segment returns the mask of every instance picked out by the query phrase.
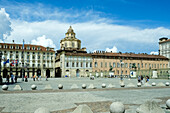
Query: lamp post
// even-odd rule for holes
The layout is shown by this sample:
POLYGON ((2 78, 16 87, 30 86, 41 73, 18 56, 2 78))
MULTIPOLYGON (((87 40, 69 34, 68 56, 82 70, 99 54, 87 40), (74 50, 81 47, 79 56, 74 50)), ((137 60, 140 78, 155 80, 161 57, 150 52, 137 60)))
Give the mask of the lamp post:
POLYGON ((2 55, 2 51, 0 51, 0 83, 2 83, 1 70, 1 63, 2 55))

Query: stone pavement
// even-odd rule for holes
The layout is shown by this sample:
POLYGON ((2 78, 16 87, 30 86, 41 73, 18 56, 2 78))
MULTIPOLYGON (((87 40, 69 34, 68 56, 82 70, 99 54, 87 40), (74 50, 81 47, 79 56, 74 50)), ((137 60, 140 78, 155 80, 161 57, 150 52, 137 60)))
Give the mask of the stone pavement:
MULTIPOLYGON (((33 113, 36 109, 40 107, 44 107, 48 108, 51 112, 56 113, 63 113, 72 112, 75 108, 78 105, 82 104, 86 104, 92 109, 94 113, 105 112, 105 113, 109 111, 109 107, 112 102, 115 101, 120 101, 124 103, 127 110, 128 109, 135 109, 141 104, 148 100, 153 99, 155 99, 155 101, 159 102, 161 106, 165 106, 165 101, 170 98, 170 86, 166 87, 158 87, 126 88, 120 88, 119 83, 119 79, 115 78, 98 78, 94 80, 89 80, 89 78, 59 78, 55 79, 49 79, 49 81, 45 81, 45 78, 41 81, 35 81, 35 82, 29 79, 29 82, 24 82, 16 83, 19 84, 23 89, 23 91, 13 91, 13 89, 16 84, 15 84, 9 85, 9 91, 0 91, 0 112, 9 113, 9 112, 22 113, 33 113), (70 88, 72 84, 76 84, 81 88, 82 83, 83 84, 87 84, 87 86, 92 83, 98 88, 96 89, 75 89, 71 90, 70 88), (101 86, 104 82, 107 86, 111 83, 116 86, 116 88, 102 89, 101 86), (38 89, 37 91, 31 91, 31 88, 30 88, 32 84, 36 84, 38 89), (50 84, 54 90, 43 90, 44 88, 47 84, 50 84), (64 90, 58 90, 57 86, 59 85, 57 84, 63 84, 64 88, 64 90)), ((166 82, 170 82, 170 80, 165 80, 153 79, 149 81, 150 85, 153 82, 157 83, 161 82, 165 83, 166 82)), ((125 80, 125 85, 132 83, 136 85, 138 80, 134 79, 130 80, 126 79, 125 80)))

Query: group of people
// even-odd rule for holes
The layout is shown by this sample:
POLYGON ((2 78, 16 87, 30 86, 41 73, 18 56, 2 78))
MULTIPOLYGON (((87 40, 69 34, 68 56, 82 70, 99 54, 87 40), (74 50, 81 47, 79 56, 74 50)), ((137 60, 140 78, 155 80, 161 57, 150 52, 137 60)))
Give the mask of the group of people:
MULTIPOLYGON (((142 83, 143 85, 144 81, 144 77, 141 75, 139 75, 138 78, 138 83, 142 83)), ((146 76, 145 78, 145 82, 148 82, 149 80, 149 76, 146 76)))
POLYGON ((12 85, 14 82, 17 83, 18 75, 12 74, 11 75, 7 75, 6 78, 6 82, 9 83, 10 83, 10 78, 11 80, 12 85))

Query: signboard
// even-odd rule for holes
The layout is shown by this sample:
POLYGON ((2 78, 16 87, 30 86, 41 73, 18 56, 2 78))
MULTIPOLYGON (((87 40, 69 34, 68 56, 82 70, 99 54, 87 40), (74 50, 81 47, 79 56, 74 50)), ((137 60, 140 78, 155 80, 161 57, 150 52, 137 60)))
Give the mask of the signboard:
POLYGON ((131 78, 132 77, 136 77, 136 72, 132 71, 130 73, 131 78))
POLYGON ((157 75, 157 71, 153 71, 153 75, 152 78, 158 78, 157 75))

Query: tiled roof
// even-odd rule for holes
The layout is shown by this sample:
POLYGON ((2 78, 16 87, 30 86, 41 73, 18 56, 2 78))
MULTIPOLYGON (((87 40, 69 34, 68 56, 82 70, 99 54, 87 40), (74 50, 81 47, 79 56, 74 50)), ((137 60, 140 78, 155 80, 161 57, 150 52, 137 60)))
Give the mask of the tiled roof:
MULTIPOLYGON (((40 51, 47 51, 47 48, 49 47, 46 47, 39 45, 25 44, 24 45, 24 50, 27 50, 28 45, 30 47, 30 51, 33 50, 32 47, 35 47, 35 50, 33 51, 39 50, 36 48, 40 47, 41 48, 40 51)), ((23 45, 24 44, 20 44, 8 43, 0 43, 0 45, 1 45, 5 46, 3 45, 11 46, 16 46, 14 47, 19 46, 20 48, 21 51, 23 49, 21 49, 23 45)), ((51 52, 56 52, 53 50, 48 50, 51 52)), ((4 49, 10 49, 10 47, 6 48, 1 48, 4 49)), ((52 49, 54 48, 49 48, 52 49)))

